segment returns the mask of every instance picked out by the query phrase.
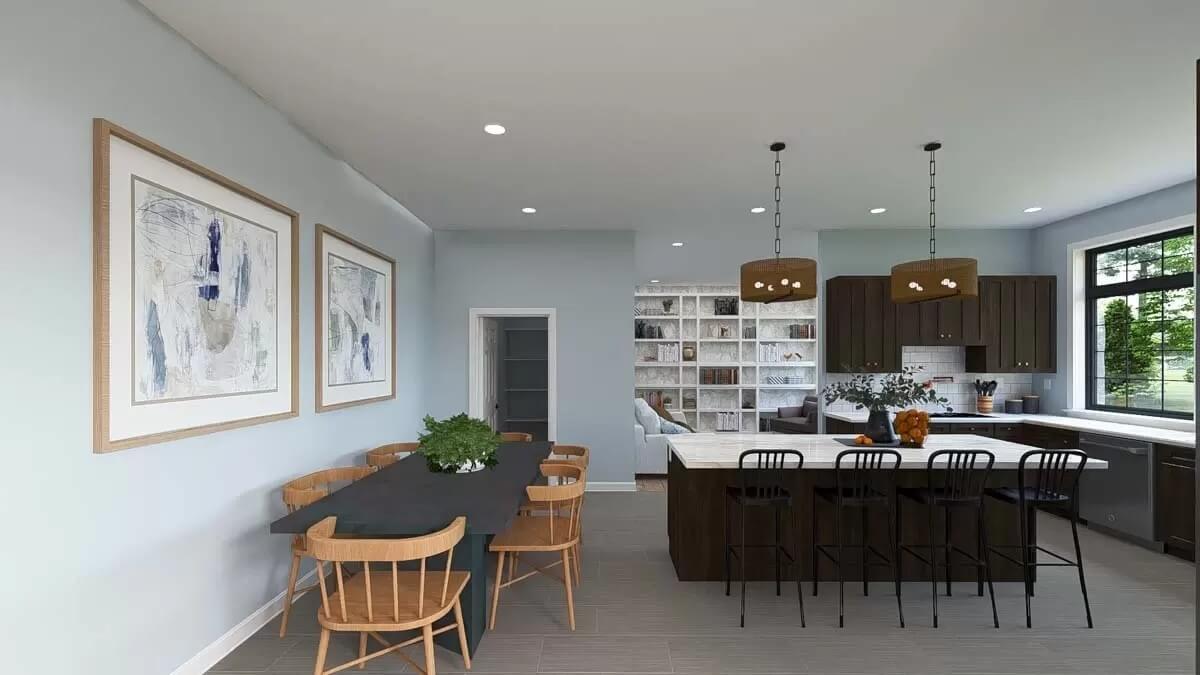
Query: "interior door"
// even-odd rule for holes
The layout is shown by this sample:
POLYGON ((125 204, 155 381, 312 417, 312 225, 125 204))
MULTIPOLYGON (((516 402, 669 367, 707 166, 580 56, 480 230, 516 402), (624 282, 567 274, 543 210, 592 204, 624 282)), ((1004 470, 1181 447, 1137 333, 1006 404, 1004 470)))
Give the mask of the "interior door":
POLYGON ((500 366, 499 351, 499 319, 485 316, 482 320, 482 356, 483 392, 483 412, 486 420, 493 429, 499 429, 498 425, 499 401, 498 393, 499 389, 498 375, 500 366))

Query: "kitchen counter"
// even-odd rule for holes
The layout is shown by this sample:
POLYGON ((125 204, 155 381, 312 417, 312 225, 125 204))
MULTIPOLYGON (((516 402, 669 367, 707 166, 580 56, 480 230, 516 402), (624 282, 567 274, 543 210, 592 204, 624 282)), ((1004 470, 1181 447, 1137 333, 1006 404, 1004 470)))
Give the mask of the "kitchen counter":
MULTIPOLYGON (((1196 447, 1194 432, 1164 429, 1148 426, 1111 422, 1078 417, 1038 414, 1017 414, 996 413, 978 417, 931 418, 931 424, 1015 424, 1022 423, 1133 439, 1192 448, 1196 447)), ((824 411, 824 415, 832 419, 857 424, 865 424, 867 420, 867 411, 824 411)))

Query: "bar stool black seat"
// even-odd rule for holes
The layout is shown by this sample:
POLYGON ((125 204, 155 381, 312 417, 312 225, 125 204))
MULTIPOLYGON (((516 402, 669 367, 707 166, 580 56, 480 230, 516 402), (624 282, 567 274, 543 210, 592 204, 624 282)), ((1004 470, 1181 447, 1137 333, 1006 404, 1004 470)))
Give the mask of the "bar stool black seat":
MULTIPOLYGON (((986 534, 984 506, 987 483, 995 460, 994 454, 987 450, 943 450, 932 453, 927 460, 926 487, 901 488, 899 492, 902 497, 927 507, 929 515, 927 536, 928 544, 923 545, 900 543, 899 549, 931 568, 933 625, 936 629, 939 624, 937 598, 938 568, 943 566, 946 572, 945 584, 947 597, 952 595, 952 583, 953 553, 966 560, 956 565, 976 568, 978 596, 982 596, 985 576, 991 601, 994 627, 999 628, 986 534), (973 513, 976 530, 976 551, 971 553, 952 543, 952 515, 955 511, 973 513), (944 511, 944 544, 936 543, 936 514, 939 509, 944 511), (939 564, 938 555, 939 548, 943 554, 943 561, 939 564), (927 559, 918 549, 928 550, 927 559)), ((900 517, 899 504, 897 510, 897 522, 900 517)))
POLYGON ((839 627, 844 627, 844 578, 842 566, 846 548, 859 550, 864 597, 869 594, 869 568, 882 566, 890 567, 892 571, 901 628, 905 625, 901 598, 897 539, 891 528, 895 525, 897 494, 895 477, 902 457, 897 451, 888 449, 855 450, 840 451, 835 460, 835 487, 818 487, 813 490, 812 517, 812 542, 813 596, 818 595, 819 557, 823 555, 836 565, 839 588, 839 627), (869 543, 868 512, 872 509, 881 509, 887 512, 888 555, 884 554, 869 543), (819 541, 817 510, 819 500, 835 506, 837 512, 834 522, 836 544, 823 544, 819 541), (848 509, 858 509, 861 515, 862 540, 861 544, 848 544, 843 540, 842 521, 848 509))
POLYGON ((745 558, 747 548, 771 548, 775 555, 775 573, 776 595, 781 595, 781 569, 784 563, 783 558, 794 568, 800 607, 802 628, 806 626, 800 568, 795 555, 784 546, 781 536, 782 517, 786 514, 789 525, 792 529, 792 541, 797 542, 792 496, 787 486, 787 472, 802 469, 804 458, 800 452, 793 450, 754 449, 742 452, 739 457, 738 486, 726 486, 724 506, 725 595, 730 595, 732 556, 736 556, 740 562, 741 590, 741 613, 740 626, 745 628, 745 608, 746 586, 745 558), (774 520, 774 542, 746 544, 745 540, 747 507, 761 508, 766 507, 772 509, 774 520), (730 504, 736 508, 740 523, 740 541, 735 545, 731 540, 730 504))
POLYGON ((1004 502, 1018 505, 1020 520, 1021 543, 1014 546, 990 546, 991 551, 1022 568, 1025 584, 1026 624, 1028 629, 1032 627, 1030 598, 1033 594, 1032 570, 1037 567, 1073 567, 1077 569, 1088 627, 1093 628, 1077 528, 1079 480, 1088 460, 1087 454, 1078 450, 1061 450, 1039 449, 1023 453, 1018 466, 1018 487, 987 489, 987 495, 1004 502), (1071 560, 1040 545, 1030 545, 1028 535, 1033 509, 1041 505, 1056 505, 1060 513, 1066 513, 1071 526, 1076 559, 1071 560), (1038 552, 1050 556, 1054 560, 1044 562, 1037 560, 1038 552), (1020 560, 1005 552, 1020 549, 1020 560))

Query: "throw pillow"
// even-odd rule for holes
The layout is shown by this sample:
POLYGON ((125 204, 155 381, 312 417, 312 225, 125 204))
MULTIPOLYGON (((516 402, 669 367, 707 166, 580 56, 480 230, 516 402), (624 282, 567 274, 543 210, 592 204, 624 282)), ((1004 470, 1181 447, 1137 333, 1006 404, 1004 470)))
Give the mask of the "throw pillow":
POLYGON ((691 433, 691 430, 681 424, 675 422, 663 420, 660 427, 660 432, 663 434, 682 434, 691 433))
POLYGON ((660 425, 662 420, 659 416, 651 407, 648 402, 640 398, 634 398, 634 412, 635 420, 639 425, 643 427, 645 434, 650 435, 661 434, 660 425))

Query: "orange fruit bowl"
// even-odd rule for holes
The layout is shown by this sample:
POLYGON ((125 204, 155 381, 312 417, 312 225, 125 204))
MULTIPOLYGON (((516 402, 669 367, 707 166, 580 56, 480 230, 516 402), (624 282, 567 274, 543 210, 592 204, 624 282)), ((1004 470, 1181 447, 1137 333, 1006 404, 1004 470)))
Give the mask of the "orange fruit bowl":
POLYGON ((920 448, 929 434, 929 415, 926 411, 915 409, 908 409, 895 414, 894 430, 902 446, 920 448))

